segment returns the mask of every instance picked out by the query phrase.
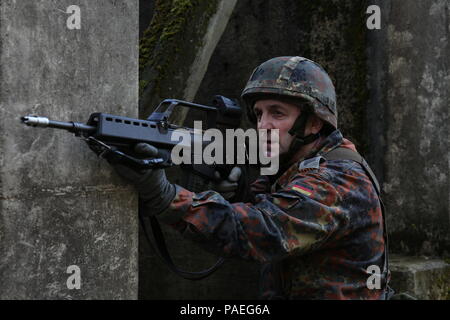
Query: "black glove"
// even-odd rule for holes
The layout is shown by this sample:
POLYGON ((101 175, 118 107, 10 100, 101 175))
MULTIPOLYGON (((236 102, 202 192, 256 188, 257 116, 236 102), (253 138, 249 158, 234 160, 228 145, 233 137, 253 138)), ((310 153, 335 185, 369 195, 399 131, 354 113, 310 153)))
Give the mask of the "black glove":
POLYGON ((175 185, 169 182, 166 177, 164 169, 150 169, 139 172, 126 166, 119 164, 111 165, 119 175, 130 183, 133 184, 138 192, 141 199, 144 203, 146 210, 145 215, 157 215, 161 213, 166 209, 167 209, 175 197, 176 193, 175 185))
MULTIPOLYGON (((164 211, 168 207, 175 197, 176 193, 175 185, 169 182, 166 177, 164 169, 148 169, 138 171, 122 164, 118 164, 108 161, 117 173, 120 176, 135 187, 147 210, 146 215, 157 215, 164 211)), ((158 149, 146 143, 138 143, 134 149, 134 153, 151 158, 156 157, 158 153, 158 149)), ((99 155, 100 153, 96 148, 89 145, 94 152, 99 155)), ((108 156, 106 153, 104 157, 108 160, 108 156)))

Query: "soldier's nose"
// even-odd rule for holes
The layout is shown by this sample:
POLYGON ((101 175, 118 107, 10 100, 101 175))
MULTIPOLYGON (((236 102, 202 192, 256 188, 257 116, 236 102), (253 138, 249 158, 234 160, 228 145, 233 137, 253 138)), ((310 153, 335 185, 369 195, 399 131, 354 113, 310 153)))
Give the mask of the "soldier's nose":
POLYGON ((258 129, 273 129, 273 125, 272 124, 269 120, 267 116, 261 116, 261 117, 258 123, 258 129))

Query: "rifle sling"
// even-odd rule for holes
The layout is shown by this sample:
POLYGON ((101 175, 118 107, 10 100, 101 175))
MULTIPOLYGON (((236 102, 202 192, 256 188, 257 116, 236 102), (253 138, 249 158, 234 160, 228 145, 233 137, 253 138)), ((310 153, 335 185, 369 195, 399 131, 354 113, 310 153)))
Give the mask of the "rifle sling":
POLYGON ((156 217, 151 215, 148 219, 150 222, 152 232, 149 233, 145 222, 145 218, 142 214, 143 210, 143 205, 141 201, 139 203, 139 217, 144 233, 145 237, 153 250, 157 255, 169 268, 172 271, 183 278, 189 280, 199 280, 203 279, 207 277, 213 273, 223 264, 225 260, 223 258, 219 258, 217 262, 211 267, 205 270, 197 272, 192 272, 183 270, 177 267, 174 263, 168 251, 166 243, 159 223, 156 217))

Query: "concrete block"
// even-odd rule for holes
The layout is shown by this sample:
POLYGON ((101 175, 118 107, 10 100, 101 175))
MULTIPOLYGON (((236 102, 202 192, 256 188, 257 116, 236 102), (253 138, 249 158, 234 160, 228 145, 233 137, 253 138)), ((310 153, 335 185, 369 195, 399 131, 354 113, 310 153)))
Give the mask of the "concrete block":
POLYGON ((390 259, 390 268, 392 276, 391 286, 396 292, 396 294, 406 293, 418 299, 431 300, 450 300, 450 265, 443 260, 420 257, 410 257, 397 255, 393 255, 390 259))

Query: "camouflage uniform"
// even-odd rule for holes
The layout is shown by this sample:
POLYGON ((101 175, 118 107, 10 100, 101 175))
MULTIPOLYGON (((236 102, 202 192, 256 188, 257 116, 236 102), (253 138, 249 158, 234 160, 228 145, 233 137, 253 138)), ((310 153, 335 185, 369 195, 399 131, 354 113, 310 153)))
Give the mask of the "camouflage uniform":
POLYGON ((160 216, 186 237, 198 242, 207 249, 225 256, 235 256, 258 261, 264 264, 261 274, 262 297, 269 298, 278 295, 273 270, 273 262, 281 264, 285 296, 295 299, 379 299, 382 290, 369 290, 366 285, 368 265, 378 265, 382 270, 384 249, 382 216, 378 197, 371 182, 360 165, 350 160, 325 161, 320 156, 339 146, 355 150, 354 145, 335 130, 306 161, 297 161, 271 186, 267 176, 254 182, 254 189, 257 194, 253 203, 229 203, 219 194, 213 191, 194 193, 178 186, 177 195, 167 211, 160 216))
POLYGON ((172 226, 186 237, 199 243, 206 249, 224 256, 241 258, 258 261, 262 264, 261 279, 261 294, 263 298, 274 298, 281 296, 293 299, 380 299, 383 290, 368 290, 366 283, 369 276, 366 271, 369 266, 376 265, 383 269, 384 246, 382 213, 379 199, 370 179, 359 163, 351 160, 333 160, 327 161, 324 157, 326 153, 339 147, 356 151, 354 145, 343 137, 337 127, 337 114, 334 87, 326 72, 316 63, 301 57, 281 57, 270 60, 255 69, 244 91, 243 97, 249 105, 250 119, 254 117, 251 104, 263 95, 274 95, 306 101, 305 108, 290 133, 297 138, 297 148, 309 138, 303 136, 305 121, 307 112, 314 113, 332 129, 327 137, 323 137, 309 155, 302 159, 290 159, 291 166, 274 179, 262 176, 252 184, 253 200, 243 203, 229 203, 219 193, 212 191, 193 193, 179 186, 176 187, 176 196, 168 208, 159 218, 172 226))

